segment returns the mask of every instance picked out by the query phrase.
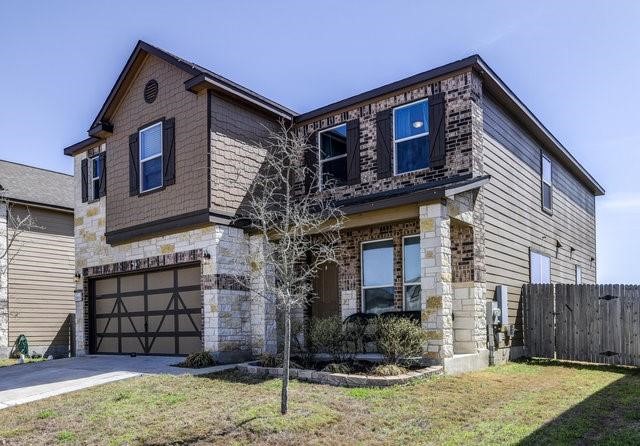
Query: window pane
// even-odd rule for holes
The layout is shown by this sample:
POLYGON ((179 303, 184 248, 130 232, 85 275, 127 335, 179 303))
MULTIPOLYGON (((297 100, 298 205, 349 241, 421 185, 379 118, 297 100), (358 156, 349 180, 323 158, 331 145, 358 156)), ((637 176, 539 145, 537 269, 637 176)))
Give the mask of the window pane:
POLYGON ((401 142, 396 144, 396 155, 397 159, 396 163, 397 169, 397 173, 403 173, 425 168, 428 166, 428 136, 425 136, 401 142))
POLYGON ((160 154, 161 150, 161 137, 162 133, 161 124, 158 124, 144 130, 140 134, 140 151, 141 159, 144 159, 150 156, 160 154))
POLYGON ((101 157, 97 156, 93 158, 92 159, 92 177, 95 178, 99 177, 101 173, 101 165, 100 158, 101 157))
POLYGON ((391 285, 394 283, 393 278, 393 241, 390 240, 363 244, 362 249, 363 286, 367 287, 372 286, 391 285))
POLYGON ((329 184, 330 181, 332 185, 342 185, 346 184, 347 175, 346 166, 347 157, 342 157, 330 161, 326 161, 322 163, 322 179, 323 185, 329 184))
POLYGON ((92 180, 92 186, 93 192, 92 199, 97 199, 99 196, 99 180, 92 180))
POLYGON ((542 175, 543 181, 547 183, 548 184, 552 184, 551 171, 551 164, 549 160, 543 156, 542 161, 542 175))
POLYGON ((391 311, 395 311, 394 302, 394 287, 386 287, 382 288, 364 289, 364 311, 367 313, 376 313, 378 314, 391 311))
POLYGON ((404 278, 404 283, 411 283, 420 282, 420 239, 418 235, 417 237, 404 238, 404 256, 403 260, 404 278))
POLYGON ((551 209, 552 205, 552 187, 545 183, 543 183, 543 207, 547 209, 551 209))
POLYGON ((405 288, 405 311, 421 311, 421 285, 406 285, 405 288))
POLYGON ((320 150, 322 159, 323 159, 346 154, 347 149, 346 144, 346 125, 342 125, 331 130, 325 131, 320 134, 320 150))
POLYGON ((142 163, 141 169, 142 175, 142 191, 148 190, 154 188, 161 186, 162 180, 161 170, 162 166, 162 157, 158 157, 151 160, 142 163))
POLYGON ((422 101, 410 106, 399 108, 394 110, 395 120, 395 140, 400 139, 421 134, 428 132, 428 116, 427 101, 422 101))

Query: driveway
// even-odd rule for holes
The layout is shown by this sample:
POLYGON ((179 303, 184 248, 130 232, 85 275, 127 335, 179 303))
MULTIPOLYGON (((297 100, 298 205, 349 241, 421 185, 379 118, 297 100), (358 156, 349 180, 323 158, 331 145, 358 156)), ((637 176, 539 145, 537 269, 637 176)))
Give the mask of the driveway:
POLYGON ((236 368, 235 364, 223 365, 200 369, 185 369, 171 366, 181 361, 183 357, 168 357, 91 355, 81 357, 53 360, 37 363, 10 366, 0 368, 0 409, 94 386, 106 383, 148 374, 194 375, 211 373, 236 368))

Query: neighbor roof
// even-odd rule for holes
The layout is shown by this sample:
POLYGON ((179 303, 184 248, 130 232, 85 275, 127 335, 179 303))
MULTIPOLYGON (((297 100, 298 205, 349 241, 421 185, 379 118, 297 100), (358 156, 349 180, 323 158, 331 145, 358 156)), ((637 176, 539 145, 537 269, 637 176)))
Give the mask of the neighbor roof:
POLYGON ((208 88, 228 94, 265 111, 296 122, 303 122, 356 105, 386 94, 456 72, 471 69, 475 70, 483 80, 484 88, 526 128, 538 139, 540 143, 578 178, 596 195, 604 195, 604 189, 494 72, 478 54, 411 76, 302 114, 297 113, 209 70, 142 41, 139 41, 89 130, 89 138, 64 149, 65 154, 72 155, 90 147, 113 130, 109 120, 118 103, 117 97, 133 79, 146 54, 152 54, 183 70, 194 77, 185 82, 185 89, 195 92, 208 88))
POLYGON ((2 195, 11 201, 37 205, 41 205, 69 210, 74 208, 74 193, 73 176, 58 172, 6 161, 0 159, 0 187, 2 191, 2 195))

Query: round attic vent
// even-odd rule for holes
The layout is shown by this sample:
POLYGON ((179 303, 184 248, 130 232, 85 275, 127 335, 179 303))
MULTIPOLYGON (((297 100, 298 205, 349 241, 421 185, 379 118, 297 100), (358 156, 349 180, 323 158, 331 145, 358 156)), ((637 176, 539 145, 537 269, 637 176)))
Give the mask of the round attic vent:
POLYGON ((158 92, 158 84, 156 80, 152 79, 146 83, 144 90, 144 101, 150 104, 154 102, 157 96, 158 92))

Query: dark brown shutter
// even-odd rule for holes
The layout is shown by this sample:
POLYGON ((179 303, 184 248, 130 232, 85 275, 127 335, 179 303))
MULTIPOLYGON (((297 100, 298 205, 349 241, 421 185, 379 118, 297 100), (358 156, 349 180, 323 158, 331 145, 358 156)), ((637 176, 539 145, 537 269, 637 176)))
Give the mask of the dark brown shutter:
POLYGON ((378 112, 376 116, 376 120, 377 134, 376 138, 377 158, 377 166, 378 178, 383 178, 390 177, 393 173, 393 168, 392 164, 393 160, 393 146, 392 123, 392 110, 389 109, 378 112))
POLYGON ((100 160, 101 171, 99 174, 99 197, 103 197, 106 196, 107 177, 106 160, 106 152, 102 152, 99 154, 100 160))
POLYGON ((304 159, 306 169, 305 176, 305 193, 316 190, 318 181, 317 177, 318 171, 318 161, 317 138, 318 132, 311 132, 307 138, 307 148, 304 159))
POLYGON ((429 111, 429 149, 430 167, 435 168, 443 167, 446 161, 445 140, 445 106, 444 93, 439 93, 428 97, 429 111))
POLYGON ((347 184, 351 185, 360 183, 360 136, 359 119, 354 119, 347 122, 347 184))
POLYGON ((134 196, 139 194, 139 159, 138 132, 129 136, 129 176, 130 196, 134 196))
POLYGON ((85 158, 81 160, 81 188, 82 202, 88 202, 88 160, 89 159, 85 158))
POLYGON ((175 183, 175 118, 171 118, 164 121, 163 126, 163 183, 165 186, 170 185, 175 183))

